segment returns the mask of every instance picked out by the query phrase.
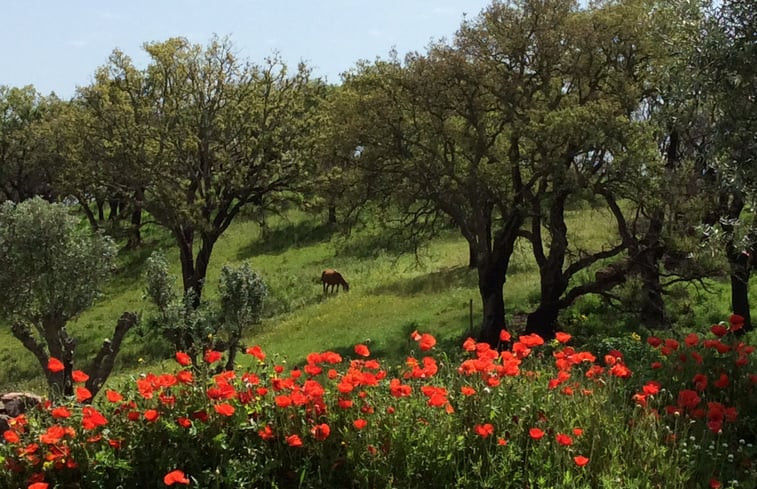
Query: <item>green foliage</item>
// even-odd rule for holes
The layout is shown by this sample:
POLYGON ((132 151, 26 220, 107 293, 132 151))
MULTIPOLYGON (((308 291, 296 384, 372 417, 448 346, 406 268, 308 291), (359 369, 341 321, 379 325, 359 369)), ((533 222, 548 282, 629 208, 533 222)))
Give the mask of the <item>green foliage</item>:
POLYGON ((99 295, 105 281, 112 273, 116 250, 115 245, 108 237, 79 228, 79 220, 69 214, 69 209, 61 204, 51 204, 38 197, 18 204, 6 202, 0 206, 0 317, 7 321, 18 320, 41 326, 48 321, 61 327, 91 305, 99 295))
POLYGON ((234 334, 241 337, 243 330, 250 334, 249 327, 260 322, 263 306, 263 302, 267 295, 267 288, 260 275, 252 269, 248 263, 244 263, 235 269, 227 265, 223 266, 220 273, 219 294, 220 309, 219 318, 225 324, 227 328, 233 330, 234 334))

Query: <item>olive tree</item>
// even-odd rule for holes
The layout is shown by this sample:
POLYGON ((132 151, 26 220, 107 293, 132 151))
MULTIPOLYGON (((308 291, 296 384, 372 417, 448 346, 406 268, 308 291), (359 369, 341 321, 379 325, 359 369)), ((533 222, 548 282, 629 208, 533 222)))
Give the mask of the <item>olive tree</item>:
MULTIPOLYGON (((12 333, 35 357, 44 371, 52 395, 69 395, 73 393, 72 378, 76 340, 66 329, 67 323, 93 304, 98 297, 102 286, 112 272, 115 255, 115 245, 108 237, 81 229, 78 221, 63 204, 51 204, 38 197, 19 203, 5 202, 0 208, 0 320, 10 323, 12 333), (64 367, 58 372, 48 368, 51 357, 60 360, 64 367)), ((116 355, 127 332, 137 322, 136 314, 124 313, 118 321, 112 339, 107 339, 90 365, 82 370, 90 376, 86 386, 94 396, 111 372, 116 355)))

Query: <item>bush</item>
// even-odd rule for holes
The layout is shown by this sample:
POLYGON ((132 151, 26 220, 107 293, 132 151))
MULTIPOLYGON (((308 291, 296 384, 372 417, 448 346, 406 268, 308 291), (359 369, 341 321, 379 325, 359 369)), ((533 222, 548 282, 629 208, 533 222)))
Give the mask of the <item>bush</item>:
MULTIPOLYGON (((419 487, 571 487, 686 488, 726 486, 730 479, 754 488, 752 412, 757 377, 750 368, 751 349, 730 335, 717 341, 730 349, 685 343, 687 356, 700 347, 702 361, 698 368, 716 379, 721 369, 730 368, 729 389, 699 391, 699 404, 688 392, 689 382, 672 356, 674 339, 660 344, 662 368, 651 369, 658 380, 631 371, 618 350, 601 357, 555 342, 545 347, 536 335, 521 336, 510 351, 499 353, 469 338, 463 343, 464 359, 454 365, 444 353, 432 353, 435 341, 430 335, 411 333, 419 351, 396 370, 387 370, 364 345, 356 345, 352 359, 330 352, 309 354, 303 367, 287 369, 279 358, 268 358, 258 346, 246 349, 248 367, 216 373, 224 354, 209 349, 196 364, 184 353, 175 354, 180 367, 175 373, 144 374, 120 393, 110 389, 96 408, 69 403, 45 405, 33 415, 15 419, 0 450, 5 462, 0 487, 24 487, 43 480, 58 487, 90 488, 189 485, 193 487, 419 487), (725 413, 715 434, 704 399, 723 403, 725 413)), ((570 336, 559 334, 558 341, 570 342, 570 336)))

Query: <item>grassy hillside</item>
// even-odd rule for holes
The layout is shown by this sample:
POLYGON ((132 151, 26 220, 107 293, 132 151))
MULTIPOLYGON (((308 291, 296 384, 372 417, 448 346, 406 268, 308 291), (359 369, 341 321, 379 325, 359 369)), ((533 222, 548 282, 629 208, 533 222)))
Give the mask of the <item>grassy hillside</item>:
MULTIPOLYGON (((326 227, 301 213, 290 213, 286 219, 273 219, 265 239, 255 221, 238 221, 222 236, 214 251, 207 280, 206 299, 211 300, 215 297, 220 268, 227 263, 235 264, 247 261, 262 274, 270 289, 265 321, 246 340, 297 363, 310 351, 332 350, 343 351, 360 342, 368 343, 375 355, 400 363, 407 351, 408 333, 416 328, 432 333, 443 343, 457 343, 470 329, 469 303, 472 299, 474 329, 479 322, 480 310, 476 272, 467 268, 467 244, 453 230, 431 242, 419 258, 408 255, 370 254, 372 231, 357 232, 348 238, 330 233, 326 227), (350 283, 350 292, 326 297, 321 293, 320 271, 326 267, 339 269, 350 283)), ((112 332, 116 319, 125 310, 150 314, 150 306, 143 298, 145 261, 153 250, 164 249, 180 287, 178 256, 169 237, 160 228, 145 229, 145 244, 138 251, 121 253, 119 271, 104 292, 102 299, 68 327, 78 339, 77 358, 85 362, 112 332)), ((23 389, 43 390, 39 377, 39 367, 31 356, 4 326, 0 331, 0 391, 23 389)), ((508 313, 529 311, 538 299, 538 275, 526 243, 520 243, 511 264, 505 291, 508 313)), ((149 369, 172 353, 133 332, 126 341, 119 358, 114 378, 149 369)), ((597 247, 607 244, 613 234, 610 217, 597 211, 583 210, 569 214, 569 229, 574 230, 570 241, 585 247, 597 247)), ((728 311, 727 288, 715 284, 716 294, 693 299, 692 313, 705 323, 722 319, 728 311)), ((598 299, 589 298, 578 304, 576 311, 565 316, 573 322, 590 321, 580 313, 601 309, 598 299)))

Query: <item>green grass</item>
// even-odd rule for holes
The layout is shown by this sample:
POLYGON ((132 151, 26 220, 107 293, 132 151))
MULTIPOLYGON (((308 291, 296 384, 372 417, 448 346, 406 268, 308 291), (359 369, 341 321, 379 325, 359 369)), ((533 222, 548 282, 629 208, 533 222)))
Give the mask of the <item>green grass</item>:
MULTIPOLYGON (((470 333, 469 302, 473 305, 473 327, 478 325, 481 315, 476 272, 467 268, 467 245, 457 232, 450 231, 430 243, 419 257, 379 253, 375 256, 366 256, 365 245, 371 242, 371 230, 354 233, 348 238, 334 234, 318 221, 300 212, 289 212, 285 218, 272 218, 265 239, 256 222, 239 220, 220 238, 213 252, 203 299, 211 301, 216 297, 220 268, 225 264, 236 264, 247 261, 262 274, 270 289, 263 324, 244 340, 250 344, 259 344, 272 354, 276 353, 292 362, 300 362, 308 352, 325 350, 346 351, 359 341, 368 344, 376 355, 401 363, 407 350, 409 333, 415 329, 435 334, 441 343, 456 344, 470 333), (351 284, 350 292, 324 296, 321 289, 320 273, 323 268, 337 268, 351 284)), ((150 304, 143 298, 145 261, 154 250, 163 249, 180 288, 178 253, 166 231, 147 225, 144 245, 136 251, 122 252, 118 272, 105 289, 101 300, 68 326, 78 340, 77 361, 83 366, 112 332, 117 319, 123 311, 136 311, 144 315, 151 314, 150 304)), ((539 281, 529 245, 519 241, 504 288, 508 316, 530 311, 539 299, 539 281)), ((44 390, 36 362, 5 327, 0 329, 0 391, 23 389, 44 390)), ((614 235, 611 216, 596 210, 575 210, 567 214, 571 243, 586 250, 609 246, 614 235)), ((164 346, 132 332, 126 339, 117 362, 114 379, 153 368, 171 355, 164 346)), ((727 287, 715 284, 716 294, 692 300, 692 314, 708 322, 727 314, 727 287)), ((577 310, 600 313, 602 307, 597 299, 588 299, 577 304, 577 310)))

